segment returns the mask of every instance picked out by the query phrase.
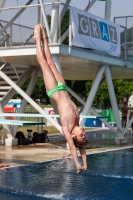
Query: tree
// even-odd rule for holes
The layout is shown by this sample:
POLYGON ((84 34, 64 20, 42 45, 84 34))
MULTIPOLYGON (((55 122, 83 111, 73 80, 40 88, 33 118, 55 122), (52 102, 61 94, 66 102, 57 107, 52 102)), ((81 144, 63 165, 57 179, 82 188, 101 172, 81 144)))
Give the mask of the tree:
POLYGON ((118 79, 120 80, 115 80, 113 81, 116 95, 116 96, 118 103, 120 99, 124 96, 128 99, 131 94, 132 94, 133 90, 133 80, 126 80, 118 79))
MULTIPOLYGON (((32 99, 37 100, 35 99, 40 99, 42 103, 49 104, 50 104, 50 101, 46 93, 44 82, 42 76, 38 76, 38 77, 37 79, 33 90, 31 96, 32 99)), ((31 77, 32 76, 30 76, 27 81, 23 84, 22 88, 25 92, 29 84, 31 77)))
MULTIPOLYGON (((61 25, 61 34, 62 36, 69 27, 69 9, 65 14, 62 20, 61 25)), ((68 46, 69 42, 69 38, 67 36, 66 38, 63 42, 63 44, 67 44, 68 46)))

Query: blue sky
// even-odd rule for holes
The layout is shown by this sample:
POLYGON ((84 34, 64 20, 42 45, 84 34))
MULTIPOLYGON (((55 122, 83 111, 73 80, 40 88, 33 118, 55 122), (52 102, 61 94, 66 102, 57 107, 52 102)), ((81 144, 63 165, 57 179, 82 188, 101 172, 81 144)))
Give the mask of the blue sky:
MULTIPOLYGON (((113 21, 113 18, 117 16, 123 16, 127 15, 125 16, 133 15, 133 0, 112 0, 112 8, 111 17, 111 21, 113 21)), ((101 17, 104 17, 105 3, 106 2, 99 1, 98 0, 90 10, 90 13, 97 15, 101 17)), ((83 9, 87 6, 89 0, 71 0, 71 4, 69 5, 71 5, 78 8, 83 9)), ((44 2, 52 2, 52 0, 44 0, 44 2)), ((65 3, 65 0, 61 0, 61 2, 65 3)))
MULTIPOLYGON (((133 15, 133 0, 112 0, 112 8, 111 19, 112 21, 113 17, 118 16, 133 15)), ((104 17, 104 14, 105 2, 99 1, 98 0, 90 10, 90 12, 101 17, 104 17)), ((81 9, 84 9, 88 3, 88 0, 71 0, 71 5, 75 7, 77 7, 81 9)), ((17 5, 17 0, 7 0, 5 5, 8 6, 13 6, 17 5)), ((20 5, 25 4, 23 3, 28 1, 29 0, 18 0, 19 4, 20 5)), ((52 2, 52 0, 44 0, 44 2, 52 2)), ((65 0, 61 0, 61 2, 65 3, 65 0)))
MULTIPOLYGON (((133 15, 133 0, 112 0, 111 20, 112 22, 113 20, 113 18, 117 16, 126 16, 133 15)), ((27 27, 30 23, 32 27, 37 23, 35 19, 36 16, 35 15, 34 9, 28 10, 28 8, 26 12, 25 10, 25 17, 24 15, 20 17, 20 20, 22 24, 25 24, 26 22, 27 27)), ((105 2, 99 1, 97 1, 90 10, 89 12, 93 14, 101 17, 104 18, 105 6, 105 2)), ((76 7, 80 9, 84 9, 87 5, 88 4, 88 0, 71 0, 71 4, 69 5, 76 7)), ((19 5, 23 5, 29 0, 6 0, 5 7, 17 6, 17 1, 19 5)), ((0 14, 0 18, 6 20, 8 16, 11 20, 12 17, 11 16, 14 12, 14 14, 18 11, 16 10, 9 12, 11 11, 5 11, 0 14)), ((44 0, 44 2, 52 2, 52 0, 44 0)), ((61 2, 65 3, 66 0, 61 0, 61 2)), ((37 0, 33 1, 37 4, 37 0)))
MULTIPOLYGON (((117 16, 126 16, 133 15, 133 0, 112 0, 111 15, 111 21, 113 21, 113 18, 117 16)), ((90 13, 97 15, 101 17, 104 17, 105 6, 105 2, 99 1, 97 1, 90 10, 90 13)), ((75 5, 79 7, 80 8, 85 9, 83 8, 87 5, 88 1, 89 0, 78 0, 78 2, 77 4, 77 0, 72 0, 71 3, 72 6, 76 6, 75 5)))

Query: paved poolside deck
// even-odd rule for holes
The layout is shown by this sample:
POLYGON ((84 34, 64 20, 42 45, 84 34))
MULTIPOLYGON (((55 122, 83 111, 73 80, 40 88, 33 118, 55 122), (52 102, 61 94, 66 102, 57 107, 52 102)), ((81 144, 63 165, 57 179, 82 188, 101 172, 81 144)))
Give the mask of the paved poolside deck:
MULTIPOLYGON (((21 146, 5 147, 5 146, 1 144, 0 147, 0 165, 4 165, 5 164, 10 166, 14 166, 28 164, 38 162, 48 161, 50 160, 61 159, 65 156, 69 155, 71 150, 67 149, 66 150, 66 145, 65 141, 60 134, 49 135, 50 141, 49 143, 38 144, 34 145, 35 144, 25 146, 21 146), (60 136, 63 139, 59 140, 60 136)), ((108 130, 93 130, 87 132, 87 137, 89 140, 89 145, 90 149, 87 149, 87 154, 97 153, 126 148, 130 148, 133 147, 133 138, 129 131, 127 134, 128 139, 128 143, 123 145, 116 145, 115 142, 115 134, 108 130)))

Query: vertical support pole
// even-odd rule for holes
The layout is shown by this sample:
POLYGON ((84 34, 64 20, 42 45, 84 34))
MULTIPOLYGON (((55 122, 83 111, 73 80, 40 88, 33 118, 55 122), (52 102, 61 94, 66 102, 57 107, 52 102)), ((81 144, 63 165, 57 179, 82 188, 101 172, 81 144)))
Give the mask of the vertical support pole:
MULTIPOLYGON (((102 65, 104 66, 101 66, 96 76, 93 84, 88 97, 82 113, 82 115, 87 115, 90 109, 94 99, 95 95, 100 83, 102 77, 105 70, 106 65, 102 65)), ((81 120, 80 124, 82 127, 85 123, 86 119, 82 119, 82 122, 81 120)))
MULTIPOLYGON (((58 30, 59 26, 59 4, 54 4, 53 6, 52 4, 52 9, 51 24, 51 34, 53 43, 57 43, 58 30)), ((60 2, 60 0, 53 0, 52 3, 60 2)))
POLYGON ((114 114, 114 115, 116 122, 118 132, 118 136, 120 135, 119 132, 122 133, 123 133, 123 131, 119 115, 119 112, 116 99, 114 89, 112 80, 109 66, 107 65, 106 69, 105 70, 105 76, 108 88, 110 98, 112 107, 114 114))
POLYGON ((126 18, 126 23, 125 36, 125 61, 127 61, 127 16, 126 18))
POLYGON ((111 16, 111 6, 112 0, 106 0, 105 5, 105 14, 104 18, 108 20, 110 20, 111 16))
POLYGON ((56 54, 52 55, 52 58, 55 64, 57 69, 60 73, 62 76, 62 71, 59 59, 58 55, 54 55, 56 54))
MULTIPOLYGON (((38 6, 38 24, 41 23, 42 25, 42 17, 41 8, 42 7, 38 6)), ((38 0, 38 4, 39 4, 39 0, 38 0)))
MULTIPOLYGON (((37 67, 34 71, 31 79, 27 89, 26 92, 26 94, 30 96, 33 90, 34 86, 36 82, 36 80, 38 76, 40 70, 41 69, 37 67)), ((23 113, 27 105, 27 101, 24 99, 23 98, 22 104, 20 108, 19 113, 23 113)), ((19 126, 15 125, 12 127, 12 131, 13 135, 13 137, 16 132, 18 127, 19 126)), ((21 120, 21 117, 18 117, 17 120, 21 120)))
POLYGON ((10 46, 12 46, 12 23, 10 26, 10 46))
MULTIPOLYGON (((13 138, 12 135, 11 131, 8 125, 4 124, 3 127, 4 130, 8 138, 8 139, 12 139, 13 138)), ((2 106, 0 101, 0 113, 4 113, 3 112, 2 106)), ((0 117, 0 118, 4 118, 5 120, 5 117, 0 117)))
POLYGON ((69 13, 69 55, 71 51, 72 41, 72 28, 71 21, 70 10, 69 13))
MULTIPOLYGON (((4 4, 6 0, 0 0, 0 8, 3 8, 4 4)), ((0 12, 1 12, 1 11, 0 10, 0 12)))
POLYGON ((50 32, 47 18, 44 6, 43 7, 43 3, 42 0, 38 0, 40 1, 41 9, 42 14, 45 25, 47 33, 48 38, 50 45, 52 42, 51 36, 50 32))

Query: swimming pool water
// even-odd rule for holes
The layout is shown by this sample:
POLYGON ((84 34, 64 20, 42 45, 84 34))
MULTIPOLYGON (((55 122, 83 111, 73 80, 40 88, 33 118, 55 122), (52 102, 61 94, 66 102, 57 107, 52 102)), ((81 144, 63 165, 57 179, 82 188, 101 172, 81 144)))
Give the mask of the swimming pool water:
POLYGON ((88 168, 85 172, 77 175, 74 163, 72 159, 66 159, 30 165, 10 168, 5 171, 0 169, 0 200, 56 200, 54 199, 61 200, 133 200, 133 149, 132 149, 121 150, 95 154, 87 156, 88 168))

